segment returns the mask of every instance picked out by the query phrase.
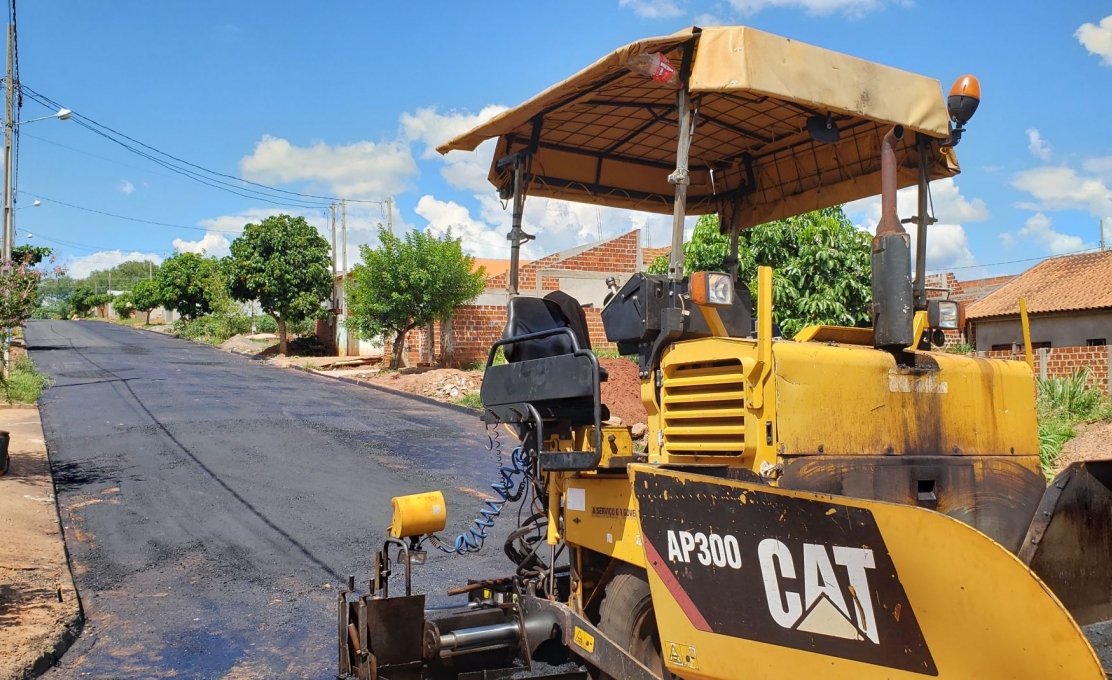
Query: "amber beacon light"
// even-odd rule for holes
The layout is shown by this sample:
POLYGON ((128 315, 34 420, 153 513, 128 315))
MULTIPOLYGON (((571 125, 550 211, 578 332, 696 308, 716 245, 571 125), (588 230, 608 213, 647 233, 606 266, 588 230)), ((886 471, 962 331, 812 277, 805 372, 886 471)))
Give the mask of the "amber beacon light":
POLYGON ((966 124, 976 112, 981 100, 981 92, 979 80, 975 76, 965 75, 956 80, 949 93, 947 104, 948 113, 955 124, 951 138, 951 145, 956 145, 960 140, 966 124))

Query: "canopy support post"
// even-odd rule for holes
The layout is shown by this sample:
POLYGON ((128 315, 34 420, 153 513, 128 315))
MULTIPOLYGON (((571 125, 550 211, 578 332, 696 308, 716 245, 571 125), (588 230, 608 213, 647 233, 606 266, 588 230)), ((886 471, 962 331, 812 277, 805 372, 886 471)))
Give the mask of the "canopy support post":
POLYGON ((685 82, 683 86, 677 93, 678 123, 678 133, 676 163, 676 169, 667 179, 675 188, 674 208, 669 271, 669 278, 673 281, 681 281, 684 276, 684 256, 683 252, 684 230, 687 191, 690 183, 689 170, 689 154, 692 138, 692 121, 693 115, 691 98, 685 82))
POLYGON ((730 225, 730 247, 728 259, 725 261, 729 266, 729 271, 731 278, 735 283, 738 281, 739 259, 740 206, 742 194, 740 186, 734 198, 731 214, 730 225))
POLYGON ((507 292, 509 297, 516 297, 519 293, 518 287, 520 252, 521 244, 536 237, 525 233, 522 228, 522 224, 525 198, 525 171, 526 157, 521 153, 517 153, 513 160, 514 172, 512 226, 507 238, 511 243, 510 266, 507 279, 507 292))
POLYGON ((924 134, 916 133, 916 139, 919 156, 918 199, 918 213, 915 219, 917 224, 916 245, 916 263, 913 297, 914 308, 919 311, 927 309, 926 283, 925 279, 926 273, 927 233, 929 225, 933 224, 937 221, 928 215, 929 185, 929 159, 930 141, 924 134))

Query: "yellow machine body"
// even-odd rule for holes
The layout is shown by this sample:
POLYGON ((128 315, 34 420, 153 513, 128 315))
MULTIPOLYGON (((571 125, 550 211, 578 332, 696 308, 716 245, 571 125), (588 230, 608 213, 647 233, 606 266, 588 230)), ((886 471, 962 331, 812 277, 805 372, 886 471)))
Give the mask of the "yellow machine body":
POLYGON ((444 497, 441 490, 392 498, 393 514, 389 530, 390 536, 394 538, 404 538, 436 533, 445 529, 447 518, 447 511, 444 497))
POLYGON ((1069 678, 1073 680, 1103 680, 1105 674, 1080 629, 1053 594, 1014 556, 963 523, 920 508, 785 490, 639 465, 629 468, 649 561, 647 571, 667 670, 683 678, 723 679, 743 676, 754 679, 819 678, 826 680, 910 680, 914 678, 1069 678), (707 535, 711 545, 726 544, 721 555, 705 548, 707 535), (686 551, 683 534, 696 537, 686 551))
POLYGON ((1037 465, 1038 447, 1034 378, 1025 363, 919 351, 920 367, 899 368, 891 354, 863 346, 822 342, 774 342, 772 378, 753 388, 746 379, 757 359, 757 340, 733 338, 709 338, 678 343, 663 355, 659 406, 653 390, 648 389, 651 429, 662 431, 662 438, 649 440, 650 461, 664 463, 726 461, 758 471, 762 463, 773 464, 794 456, 829 455, 899 456, 912 455, 1007 455, 1037 465), (751 408, 754 389, 764 390, 762 409, 751 408))

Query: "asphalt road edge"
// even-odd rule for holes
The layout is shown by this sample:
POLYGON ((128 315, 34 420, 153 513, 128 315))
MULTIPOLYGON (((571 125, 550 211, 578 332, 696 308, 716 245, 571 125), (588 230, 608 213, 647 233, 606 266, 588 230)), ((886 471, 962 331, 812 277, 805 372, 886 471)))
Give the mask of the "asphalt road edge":
POLYGON ((406 398, 427 404, 446 408, 477 417, 481 415, 481 411, 465 406, 437 400, 426 396, 387 387, 367 381, 345 376, 335 376, 321 371, 311 370, 307 371, 298 366, 288 366, 286 368, 329 379, 372 389, 393 395, 406 398))

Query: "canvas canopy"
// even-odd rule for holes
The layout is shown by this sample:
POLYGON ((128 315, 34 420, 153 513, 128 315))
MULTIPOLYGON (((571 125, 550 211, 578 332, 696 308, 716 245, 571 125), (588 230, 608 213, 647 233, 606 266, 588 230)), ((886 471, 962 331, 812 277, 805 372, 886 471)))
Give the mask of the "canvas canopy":
POLYGON ((498 167, 498 159, 523 150, 532 150, 527 195, 663 213, 673 212, 674 188, 666 179, 676 166, 677 128, 677 92, 625 67, 631 55, 662 52, 678 70, 689 69, 689 89, 697 110, 690 154, 690 178, 686 214, 737 213, 741 228, 880 193, 880 143, 887 130, 898 123, 908 131, 897 150, 900 187, 917 182, 919 155, 916 132, 930 140, 928 168, 931 180, 954 175, 959 171, 952 149, 940 146, 950 135, 949 118, 939 81, 744 27, 689 28, 670 36, 643 40, 624 46, 535 97, 439 147, 438 151, 473 150, 486 139, 498 138, 489 180, 507 194, 514 180, 512 167, 498 167), (838 143, 817 143, 805 128, 810 117, 830 115, 841 132, 838 143))

